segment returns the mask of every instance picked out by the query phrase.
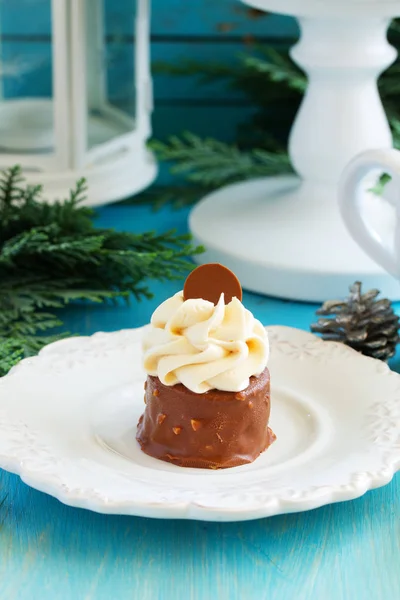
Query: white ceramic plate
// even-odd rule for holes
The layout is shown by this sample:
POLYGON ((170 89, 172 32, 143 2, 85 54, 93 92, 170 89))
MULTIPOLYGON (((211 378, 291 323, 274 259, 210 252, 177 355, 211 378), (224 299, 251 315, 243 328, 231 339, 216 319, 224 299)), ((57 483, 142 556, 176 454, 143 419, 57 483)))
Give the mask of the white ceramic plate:
POLYGON ((269 331, 271 343, 272 408, 271 425, 278 438, 274 445, 250 465, 217 471, 186 469, 156 460, 142 453, 135 439, 136 423, 144 407, 140 344, 144 329, 128 330, 65 340, 48 346, 35 358, 24 360, 0 381, 0 467, 18 474, 29 485, 54 496, 67 504, 106 513, 118 513, 164 518, 190 518, 208 520, 243 520, 310 509, 329 503, 359 497, 368 490, 388 483, 400 466, 400 377, 381 362, 360 355, 343 345, 323 342, 309 333, 284 327, 271 327, 269 331))

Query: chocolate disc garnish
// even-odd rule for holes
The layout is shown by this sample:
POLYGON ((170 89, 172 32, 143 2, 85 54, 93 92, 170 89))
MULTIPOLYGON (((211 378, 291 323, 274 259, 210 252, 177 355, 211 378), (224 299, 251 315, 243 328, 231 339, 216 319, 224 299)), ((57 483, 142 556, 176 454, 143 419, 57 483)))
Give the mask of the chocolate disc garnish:
POLYGON ((218 263, 209 263, 198 267, 190 273, 185 282, 183 292, 184 296, 184 300, 201 298, 211 302, 217 304, 222 293, 224 293, 225 304, 228 304, 235 296, 240 302, 242 299, 242 289, 239 281, 235 274, 226 267, 218 263))

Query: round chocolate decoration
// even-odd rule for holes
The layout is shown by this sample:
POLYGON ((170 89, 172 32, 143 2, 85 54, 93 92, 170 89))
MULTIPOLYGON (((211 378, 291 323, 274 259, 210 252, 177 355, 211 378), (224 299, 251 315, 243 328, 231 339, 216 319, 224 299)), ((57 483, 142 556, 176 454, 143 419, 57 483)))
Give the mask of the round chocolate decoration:
POLYGON ((240 302, 242 299, 242 291, 240 283, 235 274, 226 267, 218 263, 209 263, 198 267, 190 273, 185 282, 183 291, 184 295, 184 300, 201 298, 216 304, 219 300, 221 293, 224 293, 225 304, 228 304, 235 296, 240 302))

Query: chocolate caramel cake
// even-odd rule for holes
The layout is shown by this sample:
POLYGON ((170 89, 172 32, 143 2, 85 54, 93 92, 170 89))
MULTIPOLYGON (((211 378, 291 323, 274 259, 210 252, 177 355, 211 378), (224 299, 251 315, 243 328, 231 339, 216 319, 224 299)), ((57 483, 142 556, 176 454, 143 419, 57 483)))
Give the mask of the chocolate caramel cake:
POLYGON ((237 278, 221 264, 199 266, 187 279, 184 290, 161 304, 153 314, 150 326, 143 341, 144 365, 147 375, 145 386, 145 410, 138 423, 137 439, 143 452, 153 457, 184 467, 215 469, 233 467, 253 462, 276 438, 268 426, 270 411, 270 375, 267 366, 269 355, 268 337, 264 328, 241 303, 241 289, 237 278))
POLYGON ((251 377, 249 385, 245 390, 236 393, 217 390, 210 390, 200 396, 180 384, 170 387, 163 385, 157 377, 149 376, 145 385, 146 409, 139 422, 137 438, 144 452, 159 459, 185 467, 191 467, 215 469, 232 467, 252 462, 270 445, 274 437, 268 426, 270 411, 270 378, 268 368, 258 377, 251 377))

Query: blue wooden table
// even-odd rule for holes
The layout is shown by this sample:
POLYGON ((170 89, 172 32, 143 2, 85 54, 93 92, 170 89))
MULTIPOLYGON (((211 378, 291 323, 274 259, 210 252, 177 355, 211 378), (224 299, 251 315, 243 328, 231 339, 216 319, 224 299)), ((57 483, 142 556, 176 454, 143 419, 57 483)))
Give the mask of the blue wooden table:
MULTIPOLYGON (((0 493, 5 499, 0 511, 0 600, 179 600, 185 598, 192 600, 394 600, 400 599, 400 477, 396 476, 392 483, 357 500, 325 507, 309 512, 282 516, 250 522, 225 524, 182 521, 163 521, 121 516, 106 516, 64 506, 54 499, 27 487, 17 477, 0 471, 0 493)), ((153 286, 154 300, 126 308, 78 308, 67 315, 69 330, 83 334, 144 325, 159 302, 179 289, 179 283, 153 286)), ((165 229, 174 226, 182 231, 186 230, 187 213, 164 210, 155 216, 147 207, 115 206, 99 210, 99 224, 136 231, 154 228, 165 229)), ((245 294, 244 303, 266 324, 284 324, 307 329, 313 318, 315 307, 245 294)))

